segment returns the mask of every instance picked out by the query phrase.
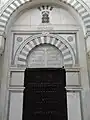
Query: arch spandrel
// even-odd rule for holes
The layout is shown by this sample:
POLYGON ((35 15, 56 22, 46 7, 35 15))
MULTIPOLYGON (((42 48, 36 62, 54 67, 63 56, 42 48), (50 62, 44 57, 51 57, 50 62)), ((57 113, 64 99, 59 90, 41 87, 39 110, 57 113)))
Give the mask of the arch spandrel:
POLYGON ((14 62, 15 66, 26 66, 27 64, 27 58, 30 52, 37 46, 44 44, 49 44, 57 48, 62 53, 64 61, 64 66, 71 66, 75 65, 75 54, 70 44, 63 38, 59 36, 48 34, 47 36, 40 34, 39 35, 35 35, 35 36, 29 38, 23 42, 16 53, 15 57, 14 58, 14 62))

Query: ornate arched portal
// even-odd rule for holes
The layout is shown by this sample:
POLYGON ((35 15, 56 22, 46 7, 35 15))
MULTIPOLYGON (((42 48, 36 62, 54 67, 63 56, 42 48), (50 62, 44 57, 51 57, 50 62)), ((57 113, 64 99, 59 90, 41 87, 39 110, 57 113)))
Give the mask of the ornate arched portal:
MULTIPOLYGON (((60 52, 63 58, 63 64, 66 68, 67 74, 67 84, 66 88, 69 92, 67 93, 68 103, 68 111, 69 120, 71 120, 77 116, 77 120, 88 120, 86 116, 89 114, 85 112, 84 106, 83 108, 82 104, 85 105, 84 101, 81 105, 81 99, 83 102, 82 90, 89 88, 89 84, 88 77, 87 69, 85 45, 84 37, 86 37, 88 32, 90 28, 90 14, 89 14, 87 6, 82 2, 78 0, 71 0, 51 1, 40 1, 38 0, 37 2, 33 0, 32 1, 26 0, 16 0, 9 2, 3 9, 1 13, 0 20, 0 40, 3 40, 4 37, 8 36, 6 39, 6 46, 4 57, 4 65, 3 70, 4 68, 3 76, 1 88, 1 111, 2 115, 1 116, 1 120, 7 120, 5 119, 12 120, 22 120, 22 110, 23 96, 23 92, 24 86, 23 88, 24 71, 27 66, 27 62, 29 54, 30 53, 37 47, 41 45, 51 45, 58 49, 60 52), (66 24, 64 24, 64 30, 60 25, 58 30, 49 28, 51 29, 48 30, 48 28, 42 31, 42 28, 40 31, 40 25, 37 30, 38 31, 19 31, 14 31, 14 33, 10 31, 10 34, 6 35, 6 29, 8 25, 8 22, 10 25, 10 19, 13 18, 14 13, 16 13, 18 9, 22 7, 27 4, 31 5, 31 7, 35 5, 32 5, 33 4, 38 5, 39 7, 39 15, 41 11, 42 12, 42 16, 41 15, 40 19, 42 18, 42 25, 41 23, 39 24, 43 26, 48 25, 52 25, 47 23, 49 23, 49 12, 53 9, 51 8, 53 7, 49 5, 54 4, 55 3, 59 4, 63 2, 63 6, 65 5, 70 8, 72 7, 75 12, 80 19, 82 23, 83 24, 79 23, 79 28, 72 29, 72 27, 68 29, 68 25, 65 27, 66 24), (45 6, 41 6, 44 4, 45 2, 45 6), (46 3, 49 4, 47 7, 46 3), (71 105, 74 103, 76 105, 71 105), (22 36, 24 36, 25 35, 24 39, 22 36), (49 11, 47 10, 49 7, 49 11), (5 104, 8 103, 10 104, 5 104), (17 111, 19 112, 14 112, 17 111)), ((70 23, 72 20, 69 14, 65 10, 64 14, 67 15, 65 19, 67 20, 69 16, 69 18, 68 23, 71 19, 70 23)), ((11 25, 12 27, 12 22, 11 25)))

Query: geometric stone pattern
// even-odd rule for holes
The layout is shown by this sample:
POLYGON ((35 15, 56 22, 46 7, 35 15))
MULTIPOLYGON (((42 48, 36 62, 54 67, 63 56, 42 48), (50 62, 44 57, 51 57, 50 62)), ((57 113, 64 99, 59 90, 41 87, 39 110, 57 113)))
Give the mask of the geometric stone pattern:
POLYGON ((64 66, 71 66, 75 64, 75 55, 72 48, 71 47, 66 41, 67 40, 65 40, 61 37, 58 38, 57 36, 53 35, 43 36, 45 35, 37 35, 39 36, 31 39, 28 39, 24 45, 23 44, 19 51, 20 52, 16 53, 15 60, 16 65, 21 66, 26 66, 27 64, 27 58, 31 50, 37 46, 41 45, 42 44, 49 44, 56 47, 57 48, 58 48, 61 53, 62 53, 64 61, 64 66))
MULTIPOLYGON (((28 2, 33 2, 33 0, 32 1, 28 0, 13 0, 15 1, 12 0, 12 2, 8 3, 7 7, 1 11, 0 20, 0 31, 1 33, 0 34, 3 35, 5 31, 6 26, 10 18, 13 13, 14 12, 18 9, 17 8, 24 4, 28 2)), ((85 33, 89 32, 87 31, 90 30, 90 14, 86 8, 85 5, 86 7, 85 3, 83 3, 78 0, 61 0, 59 1, 69 5, 70 6, 75 9, 80 16, 83 22, 85 29, 85 33)))

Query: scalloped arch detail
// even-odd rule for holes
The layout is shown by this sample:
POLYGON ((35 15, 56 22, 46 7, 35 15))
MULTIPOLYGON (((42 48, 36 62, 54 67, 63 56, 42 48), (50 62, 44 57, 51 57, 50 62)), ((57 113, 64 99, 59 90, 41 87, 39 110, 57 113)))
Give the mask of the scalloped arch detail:
MULTIPOLYGON (((10 2, 5 9, 1 12, 0 19, 0 31, 2 36, 5 32, 6 27, 9 20, 14 11, 15 11, 22 5, 28 2, 32 2, 34 0, 15 0, 11 2, 10 2)), ((90 14, 84 5, 84 2, 83 4, 78 0, 61 0, 59 1, 69 5, 75 9, 81 18, 83 22, 85 29, 85 35, 89 30, 90 32, 90 14)))
POLYGON ((50 35, 46 36, 42 35, 37 35, 39 36, 32 37, 31 39, 29 38, 22 44, 16 54, 15 59, 15 65, 20 66, 26 66, 27 64, 27 58, 31 50, 37 46, 38 46, 42 44, 49 44, 53 46, 54 46, 60 50, 63 56, 64 62, 64 66, 68 66, 66 65, 70 66, 68 65, 73 66, 75 63, 75 56, 73 50, 70 45, 65 41, 67 40, 65 40, 61 37, 57 37, 54 35, 50 35))

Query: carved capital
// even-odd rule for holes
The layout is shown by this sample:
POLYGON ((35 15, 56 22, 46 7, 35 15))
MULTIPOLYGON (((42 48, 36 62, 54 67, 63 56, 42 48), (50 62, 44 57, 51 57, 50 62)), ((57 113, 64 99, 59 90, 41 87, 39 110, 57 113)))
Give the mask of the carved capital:
POLYGON ((4 50, 5 39, 4 36, 0 35, 0 55, 3 54, 4 50))

